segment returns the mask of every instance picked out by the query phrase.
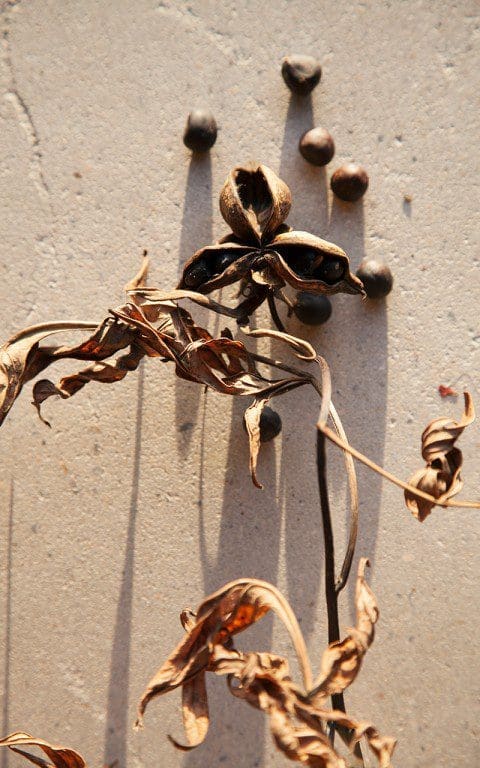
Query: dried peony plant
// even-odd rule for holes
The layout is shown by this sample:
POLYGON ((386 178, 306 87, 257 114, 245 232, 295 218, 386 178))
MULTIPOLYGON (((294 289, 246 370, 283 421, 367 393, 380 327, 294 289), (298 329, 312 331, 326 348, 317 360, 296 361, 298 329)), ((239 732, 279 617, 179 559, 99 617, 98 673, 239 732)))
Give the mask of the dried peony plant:
POLYGON ((284 330, 275 307, 275 297, 291 305, 282 290, 288 284, 297 290, 320 294, 348 293, 363 294, 363 286, 359 279, 350 272, 348 257, 342 249, 307 232, 293 231, 285 222, 291 207, 291 195, 288 187, 268 166, 253 163, 235 168, 230 172, 220 194, 220 209, 223 217, 232 230, 216 244, 204 247, 197 251, 186 264, 178 288, 191 289, 206 294, 238 281, 242 282, 241 291, 246 298, 237 309, 239 318, 244 320, 267 298, 274 321, 280 330, 284 330))
POLYGON ((374 638, 374 626, 378 618, 378 609, 375 597, 365 579, 365 569, 369 561, 364 558, 359 563, 356 587, 356 623, 341 642, 331 643, 323 654, 320 672, 316 680, 312 680, 311 666, 302 634, 292 609, 279 591, 268 583, 252 579, 242 579, 229 583, 203 601, 195 614, 185 610, 180 617, 187 634, 150 681, 140 700, 136 727, 141 728, 146 707, 151 700, 182 686, 182 712, 187 744, 183 745, 169 737, 177 748, 190 750, 204 741, 209 727, 209 717, 205 680, 206 672, 227 676, 228 688, 232 694, 264 712, 268 717, 271 734, 277 746, 289 759, 317 768, 345 768, 345 761, 334 748, 328 732, 333 722, 348 736, 350 750, 364 737, 381 768, 388 768, 395 745, 395 739, 380 736, 371 722, 355 720, 342 711, 327 709, 327 697, 341 693, 354 681, 360 670, 363 659, 374 638), (274 611, 284 623, 291 637, 303 678, 301 687, 292 682, 287 659, 270 653, 240 652, 233 647, 233 637, 260 619, 270 610, 274 611))
POLYGON ((31 762, 43 768, 86 768, 85 762, 81 755, 74 750, 60 746, 53 745, 43 739, 34 737, 22 732, 15 732, 0 740, 0 747, 7 747, 13 751, 21 755, 31 762), (47 756, 51 762, 25 751, 19 747, 39 747, 47 756))

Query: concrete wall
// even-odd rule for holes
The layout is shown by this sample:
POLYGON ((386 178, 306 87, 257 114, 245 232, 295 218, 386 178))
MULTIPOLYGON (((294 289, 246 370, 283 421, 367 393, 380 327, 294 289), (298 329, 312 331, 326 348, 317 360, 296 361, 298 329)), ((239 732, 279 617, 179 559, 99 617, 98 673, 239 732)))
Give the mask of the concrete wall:
MULTIPOLYGON (((0 131, 1 339, 26 325, 53 318, 101 319, 106 309, 122 302, 122 285, 136 270, 143 247, 152 255, 152 284, 172 287, 187 256, 227 231, 218 211, 217 196, 229 168, 253 157, 273 167, 291 187, 294 201, 289 222, 341 244, 357 266, 364 254, 386 258, 395 274, 395 287, 387 302, 371 305, 349 296, 334 298, 334 315, 325 328, 309 331, 292 320, 291 331, 305 333, 332 365, 335 399, 353 444, 406 479, 420 465, 420 432, 430 420, 441 415, 461 416, 462 401, 439 399, 438 384, 467 387, 477 399, 480 352, 478 97, 480 9, 474 0, 446 3, 411 0, 403 2, 219 1, 21 0, 2 4, 0 131), (302 106, 292 102, 280 76, 280 58, 291 52, 317 53, 325 69, 322 84, 302 106), (213 109, 221 129, 211 156, 193 161, 180 140, 187 112, 200 104, 213 109), (350 158, 365 164, 372 183, 363 203, 349 207, 333 201, 327 184, 331 170, 350 158), (308 166, 297 153, 297 137, 314 122, 330 129, 338 151, 326 173, 308 166)), ((259 465, 264 492, 249 483, 246 439, 240 423, 244 405, 174 379, 171 368, 151 360, 115 387, 90 386, 69 402, 51 400, 45 407, 51 431, 36 418, 28 386, 1 430, 2 702, 2 733, 20 729, 79 749, 92 767, 118 759, 120 766, 285 766, 272 744, 262 715, 229 696, 222 680, 211 680, 212 729, 204 746, 187 757, 173 750, 165 734, 182 735, 177 694, 151 704, 142 734, 132 733, 136 703, 145 682, 182 635, 177 613, 232 577, 257 576, 273 582, 285 592, 300 619, 313 658, 317 660, 326 641, 322 542, 312 450, 317 403, 313 394, 289 395, 277 405, 284 422, 282 437, 266 447, 259 465)), ((382 608, 376 641, 347 700, 349 709, 400 740, 395 763, 403 768, 472 766, 478 763, 478 512, 439 509, 421 526, 404 507, 402 493, 360 467, 361 523, 358 552, 372 558, 371 582, 382 608)), ((345 540, 345 480, 336 448, 328 452, 339 557, 345 540)), ((460 441, 465 454, 465 498, 479 498, 478 426, 472 425, 460 441)), ((242 639, 240 647, 288 652, 287 636, 268 618, 242 639)), ((341 598, 342 626, 352 622, 352 589, 341 598)))

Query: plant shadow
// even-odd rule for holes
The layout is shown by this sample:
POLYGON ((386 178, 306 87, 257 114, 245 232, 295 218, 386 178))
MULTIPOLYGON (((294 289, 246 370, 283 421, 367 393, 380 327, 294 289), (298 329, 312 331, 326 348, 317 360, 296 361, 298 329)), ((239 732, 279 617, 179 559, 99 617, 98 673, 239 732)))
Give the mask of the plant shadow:
POLYGON ((131 648, 131 637, 136 521, 138 509, 142 439, 142 418, 144 394, 144 368, 142 362, 139 367, 135 434, 131 492, 122 575, 114 629, 107 698, 103 764, 107 766, 115 762, 119 768, 125 768, 127 760, 127 743, 131 728, 128 716, 131 648))
MULTIPOLYGON (((186 261, 200 248, 213 242, 212 213, 212 168, 210 152, 199 154, 192 154, 188 169, 180 237, 178 275, 179 279, 186 261)), ((194 425, 197 421, 202 389, 196 384, 186 382, 175 377, 175 422, 177 426, 177 447, 180 455, 183 459, 187 457, 190 449, 194 425)), ((201 307, 195 307, 195 320, 200 325, 207 325, 208 311, 201 307)))
MULTIPOLYGON (((248 475, 248 440, 243 428, 243 414, 247 404, 242 397, 233 397, 220 525, 216 551, 212 551, 211 538, 209 534, 208 474, 206 470, 205 436, 208 432, 207 401, 205 397, 199 479, 199 537, 205 596, 229 581, 242 577, 259 578, 273 583, 277 583, 281 520, 281 511, 277 500, 275 446, 269 443, 262 448, 260 472, 266 483, 263 492, 253 486, 248 475)), ((259 712, 237 700, 227 691, 225 679, 216 678, 210 687, 209 697, 212 725, 208 738, 208 754, 210 764, 234 765, 238 768, 250 768, 262 765, 265 721, 259 712)), ((269 650, 271 646, 273 623, 268 616, 237 639, 236 646, 250 650, 269 650)), ((190 768, 204 768, 205 756, 201 748, 187 756, 185 763, 190 768)))

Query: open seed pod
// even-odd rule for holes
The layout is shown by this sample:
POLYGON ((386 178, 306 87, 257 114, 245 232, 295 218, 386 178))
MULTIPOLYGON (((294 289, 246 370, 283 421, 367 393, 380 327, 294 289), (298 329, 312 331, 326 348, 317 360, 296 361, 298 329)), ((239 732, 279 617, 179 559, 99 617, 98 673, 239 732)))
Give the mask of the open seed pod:
POLYGON ((267 166, 251 163, 245 166, 238 166, 230 172, 220 194, 220 209, 223 217, 231 228, 234 234, 245 242, 257 245, 268 242, 288 216, 291 206, 291 194, 287 185, 267 166))
POLYGON ((260 304, 269 292, 289 284, 296 290, 319 294, 350 293, 363 293, 363 286, 360 280, 350 272, 348 255, 338 246, 321 239, 307 232, 293 231, 284 221, 289 212, 291 199, 288 187, 267 166, 253 164, 231 170, 220 195, 221 214, 234 230, 216 244, 204 247, 197 251, 185 265, 179 288, 193 290, 206 294, 241 280, 257 284, 256 292, 257 302, 252 303, 251 311, 260 304))

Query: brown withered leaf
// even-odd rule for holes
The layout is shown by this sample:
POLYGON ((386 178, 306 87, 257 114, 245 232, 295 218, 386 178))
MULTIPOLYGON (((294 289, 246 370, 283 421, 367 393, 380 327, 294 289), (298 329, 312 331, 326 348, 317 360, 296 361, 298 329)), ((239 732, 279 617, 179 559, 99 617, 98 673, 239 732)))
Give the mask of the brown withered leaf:
POLYGON ((138 709, 137 727, 141 727, 144 712, 150 700, 192 680, 195 676, 209 669, 213 645, 226 646, 234 635, 244 630, 261 618, 270 610, 274 611, 284 623, 292 639, 306 683, 311 683, 311 672, 305 643, 294 614, 288 603, 278 590, 268 583, 253 579, 242 579, 229 583, 203 601, 196 612, 195 623, 188 628, 185 637, 150 681, 141 698, 138 709))
MULTIPOLYGON (((417 471, 408 481, 410 485, 427 493, 440 501, 446 501, 456 495, 464 485, 461 473, 463 458, 461 450, 455 447, 455 443, 467 426, 472 423, 475 417, 475 412, 472 399, 469 393, 465 391, 464 396, 465 403, 463 416, 458 422, 449 418, 440 418, 433 421, 427 426, 422 435, 422 455, 426 463, 425 467, 417 471)), ((416 497, 406 489, 405 498, 407 507, 421 523, 430 514, 436 503, 416 497)))
MULTIPOLYGON (((204 601, 196 615, 187 610, 181 613, 181 621, 188 634, 150 683, 140 701, 138 726, 149 699, 183 684, 183 716, 188 745, 183 746, 170 737, 173 744, 181 749, 190 749, 202 742, 208 727, 208 714, 205 681, 207 671, 226 677, 231 694, 267 714, 271 734, 278 748, 291 760, 316 768, 345 768, 346 762, 336 751, 328 737, 328 729, 333 722, 350 736, 348 746, 353 751, 358 741, 364 737, 381 768, 389 768, 396 740, 380 735, 372 723, 355 719, 341 711, 325 709, 323 705, 326 694, 310 689, 310 667, 302 635, 289 605, 273 586, 254 580, 238 580, 227 585, 204 601), (276 610, 289 630, 302 667, 305 687, 301 689, 292 681, 288 661, 284 658, 271 653, 241 652, 234 649, 232 639, 234 635, 260 618, 269 609, 276 610), (196 680, 198 684, 195 693, 193 684, 196 680)), ((357 623, 355 629, 350 631, 361 648, 357 655, 353 672, 349 673, 350 682, 354 679, 361 663, 361 656, 373 639, 373 626, 378 614, 375 598, 365 581, 364 573, 367 560, 363 559, 360 564, 357 580, 357 623)), ((336 660, 326 659, 328 688, 332 688, 332 679, 342 677, 342 670, 336 660)), ((333 686, 336 690, 346 687, 343 681, 333 686)))
POLYGON ((2 423, 20 392, 24 383, 30 378, 28 369, 35 368, 35 375, 48 365, 50 361, 46 360, 43 366, 36 361, 40 342, 51 335, 70 330, 94 329, 97 323, 61 321, 41 324, 29 327, 11 337, 0 349, 0 424, 2 423))
POLYGON ((0 747, 7 747, 23 756, 31 762, 43 768, 85 768, 86 765, 84 760, 80 754, 73 750, 62 746, 55 746, 42 739, 34 737, 22 732, 15 732, 0 740, 0 747), (51 762, 20 749, 21 746, 37 747, 41 749, 47 756, 51 762))
POLYGON ((330 644, 322 656, 320 675, 312 692, 313 699, 318 702, 327 697, 344 691, 355 679, 360 670, 363 659, 374 638, 374 626, 378 618, 378 608, 374 594, 365 579, 365 569, 369 564, 367 558, 362 558, 359 563, 357 576, 355 600, 356 608, 356 624, 354 628, 350 628, 345 639, 330 644))

